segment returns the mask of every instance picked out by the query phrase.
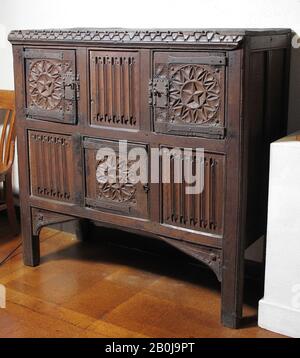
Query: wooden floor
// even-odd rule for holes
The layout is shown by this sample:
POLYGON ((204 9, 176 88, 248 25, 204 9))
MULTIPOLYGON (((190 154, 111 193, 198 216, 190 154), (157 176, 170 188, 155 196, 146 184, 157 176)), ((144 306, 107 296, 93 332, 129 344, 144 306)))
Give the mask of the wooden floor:
MULTIPOLYGON (((219 322, 220 296, 220 287, 214 275, 209 271, 195 265, 183 255, 179 255, 175 250, 162 250, 161 256, 144 252, 140 250, 132 250, 115 245, 114 238, 105 231, 97 239, 84 242, 77 241, 73 235, 51 229, 43 229, 41 236, 42 261, 40 267, 32 268, 23 266, 21 256, 21 247, 4 265, 0 266, 0 284, 5 285, 7 292, 7 309, 0 309, 0 337, 181 337, 278 337, 278 335, 258 328, 255 323, 240 330, 233 330, 222 327, 219 322)), ((20 238, 10 238, 5 216, 0 216, 0 261, 20 242, 20 238)), ((246 284, 249 289, 246 297, 249 303, 245 308, 246 315, 256 317, 255 301, 256 283, 250 281, 246 284)), ((113 232, 119 244, 125 234, 120 232, 113 232)), ((162 247, 151 241, 156 248, 156 254, 162 247)))

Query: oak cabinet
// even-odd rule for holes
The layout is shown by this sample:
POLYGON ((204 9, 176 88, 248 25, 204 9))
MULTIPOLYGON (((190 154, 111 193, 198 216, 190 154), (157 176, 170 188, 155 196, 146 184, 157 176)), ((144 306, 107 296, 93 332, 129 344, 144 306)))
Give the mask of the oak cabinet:
POLYGON ((239 327, 242 315, 245 248, 265 233, 266 225, 269 143, 285 134, 287 118, 290 30, 286 29, 177 30, 81 29, 62 30, 11 31, 9 39, 13 45, 17 112, 21 210, 25 265, 39 265, 39 233, 41 228, 49 224, 73 220, 88 220, 162 240, 200 261, 212 269, 221 283, 222 293, 222 324, 231 327, 239 327), (190 148, 192 173, 197 171, 197 148, 204 148, 202 192, 187 195, 186 189, 189 184, 184 180, 179 183, 173 179, 177 157, 170 154, 169 183, 162 180, 162 157, 158 157, 158 163, 153 161, 154 151, 172 150, 190 148), (128 178, 138 159, 130 159, 125 167, 123 158, 134 148, 145 154, 143 161, 148 170, 143 182, 104 181, 103 177, 112 171, 128 178), (104 169, 102 149, 107 147, 116 150, 116 160, 108 161, 104 169), (158 170, 158 181, 151 180, 153 170, 158 170), (126 140, 126 149, 120 149, 119 142, 126 140))

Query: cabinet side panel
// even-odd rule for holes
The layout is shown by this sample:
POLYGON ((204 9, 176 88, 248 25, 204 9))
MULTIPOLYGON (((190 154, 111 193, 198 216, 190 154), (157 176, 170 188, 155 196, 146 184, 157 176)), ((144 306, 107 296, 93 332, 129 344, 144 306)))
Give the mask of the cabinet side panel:
POLYGON ((250 53, 249 68, 249 81, 246 93, 247 108, 245 116, 248 128, 248 182, 247 215, 247 246, 266 233, 267 218, 268 183, 269 173, 269 151, 270 143, 285 135, 287 118, 286 113, 286 79, 288 68, 287 60, 288 56, 288 50, 284 48, 280 49, 267 50, 250 53))

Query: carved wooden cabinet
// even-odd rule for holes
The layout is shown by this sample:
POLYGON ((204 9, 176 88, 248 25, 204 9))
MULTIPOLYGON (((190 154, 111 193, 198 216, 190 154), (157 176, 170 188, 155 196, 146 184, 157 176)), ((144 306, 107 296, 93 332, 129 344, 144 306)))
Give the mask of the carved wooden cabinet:
MULTIPOLYGON (((67 30, 11 31, 9 39, 13 45, 17 114, 21 209, 25 264, 34 266, 39 263, 39 232, 44 225, 76 219, 87 220, 150 236, 164 241, 202 262, 212 269, 222 285, 222 323, 230 327, 238 327, 242 318, 244 251, 247 246, 265 233, 268 173, 269 143, 285 134, 287 115, 290 29, 254 30, 181 30, 71 29, 67 30), (97 155, 99 149, 108 146, 118 151, 118 141, 128 140, 127 151, 136 146, 149 154, 153 148, 204 148, 204 190, 199 194, 185 194, 186 182, 151 182, 131 184, 101 182, 100 160, 97 155)), ((122 155, 118 153, 116 162, 109 164, 118 171, 123 168, 122 155)), ((174 158, 170 157, 170 173, 174 170, 174 158)))

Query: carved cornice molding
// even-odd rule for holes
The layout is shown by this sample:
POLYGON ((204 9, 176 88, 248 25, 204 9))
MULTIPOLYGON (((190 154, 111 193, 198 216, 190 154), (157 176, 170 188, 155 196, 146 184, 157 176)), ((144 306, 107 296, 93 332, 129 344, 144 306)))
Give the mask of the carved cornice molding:
POLYGON ((94 43, 101 42, 147 43, 158 43, 195 44, 209 44, 233 46, 237 47, 242 41, 244 37, 240 34, 227 33, 222 31, 208 30, 150 30, 110 29, 50 29, 48 30, 14 30, 9 33, 8 40, 12 42, 25 41, 41 41, 86 42, 90 42, 94 43))

